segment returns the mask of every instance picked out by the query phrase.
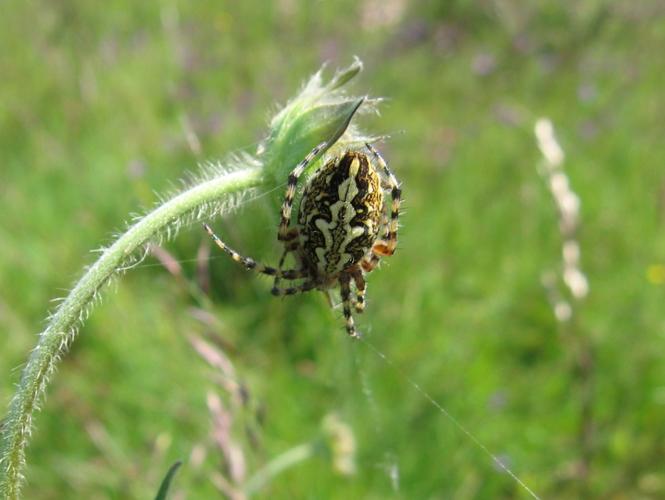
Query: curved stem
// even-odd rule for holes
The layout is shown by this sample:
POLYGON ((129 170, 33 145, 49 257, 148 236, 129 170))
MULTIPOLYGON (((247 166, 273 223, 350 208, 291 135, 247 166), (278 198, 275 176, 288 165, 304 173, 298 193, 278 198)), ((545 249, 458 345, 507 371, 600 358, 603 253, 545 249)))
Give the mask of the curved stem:
POLYGON ((239 192, 260 185, 262 181, 262 170, 258 167, 232 172, 199 184, 169 200, 141 219, 116 240, 85 273, 51 317, 28 361, 22 372, 21 380, 11 404, 7 417, 1 426, 2 438, 0 461, 0 497, 14 500, 19 497, 26 447, 31 429, 32 418, 47 384, 49 377, 77 334, 77 328, 99 291, 143 245, 194 211, 213 203, 230 194, 239 192))

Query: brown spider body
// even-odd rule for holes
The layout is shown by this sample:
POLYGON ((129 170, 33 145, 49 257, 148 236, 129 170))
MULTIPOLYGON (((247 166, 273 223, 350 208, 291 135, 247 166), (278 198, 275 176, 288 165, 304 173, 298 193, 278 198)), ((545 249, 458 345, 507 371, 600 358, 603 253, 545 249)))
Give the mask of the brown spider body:
POLYGON ((348 151, 341 156, 330 159, 321 169, 315 172, 306 185, 299 207, 296 227, 291 227, 291 213, 299 176, 327 144, 321 143, 290 173, 282 207, 278 238, 285 246, 277 268, 263 265, 250 258, 242 256, 222 242, 207 224, 203 225, 217 245, 235 261, 250 269, 274 277, 273 295, 291 295, 317 289, 327 292, 339 285, 347 331, 352 337, 358 337, 351 311, 352 306, 359 313, 364 311, 366 287, 365 276, 377 266, 381 258, 393 254, 397 244, 397 232, 401 191, 397 180, 377 151, 370 144, 366 145, 378 167, 372 161, 368 155, 359 151, 348 151), (298 266, 293 269, 282 269, 289 253, 294 254, 298 266), (385 210, 384 191, 389 191, 392 201, 389 215, 385 210), (301 282, 289 287, 280 287, 281 279, 301 282), (351 282, 356 288, 355 297, 351 297, 351 282))
POLYGON ((383 212, 383 193, 379 175, 364 153, 349 151, 339 160, 334 159, 330 161, 312 177, 305 188, 298 213, 298 227, 300 239, 300 255, 304 266, 308 268, 314 279, 324 287, 329 283, 337 280, 340 273, 347 272, 361 261, 370 251, 379 234, 383 212))

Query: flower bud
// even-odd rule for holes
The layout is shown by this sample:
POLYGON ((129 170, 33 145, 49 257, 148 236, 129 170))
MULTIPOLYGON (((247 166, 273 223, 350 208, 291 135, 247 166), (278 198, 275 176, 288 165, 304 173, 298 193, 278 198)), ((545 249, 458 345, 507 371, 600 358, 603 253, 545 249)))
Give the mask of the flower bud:
MULTIPOLYGON (((343 87, 361 71, 363 65, 357 58, 351 66, 338 72, 327 84, 323 83, 321 71, 317 72, 308 82, 298 96, 288 103, 271 121, 269 135, 259 148, 258 154, 264 162, 266 181, 271 185, 278 185, 284 182, 295 166, 318 144, 327 143, 324 151, 337 143, 357 143, 365 138, 348 126, 357 111, 365 101, 365 97, 352 97, 344 94, 343 87)), ((310 166, 314 168, 317 162, 310 166)))

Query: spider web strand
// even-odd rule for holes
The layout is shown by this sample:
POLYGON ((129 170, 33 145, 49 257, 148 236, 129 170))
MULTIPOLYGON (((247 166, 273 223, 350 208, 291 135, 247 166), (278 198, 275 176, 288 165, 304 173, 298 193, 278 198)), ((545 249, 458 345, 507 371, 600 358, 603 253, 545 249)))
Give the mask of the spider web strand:
POLYGON ((464 426, 448 411, 416 382, 405 373, 391 360, 363 337, 359 337, 362 342, 398 374, 402 377, 417 391, 424 397, 447 418, 453 423, 455 427, 465 435, 481 450, 503 471, 507 474, 534 499, 541 500, 539 496, 532 490, 507 466, 495 455, 473 434, 464 426))

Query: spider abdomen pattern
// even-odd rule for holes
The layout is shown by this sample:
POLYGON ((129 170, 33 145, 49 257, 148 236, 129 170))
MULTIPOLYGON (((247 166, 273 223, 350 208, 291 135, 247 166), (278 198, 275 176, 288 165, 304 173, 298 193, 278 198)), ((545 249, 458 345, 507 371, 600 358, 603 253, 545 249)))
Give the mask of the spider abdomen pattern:
POLYGON ((340 158, 331 160, 310 179, 304 191, 298 214, 298 226, 303 264, 323 281, 327 281, 361 261, 370 251, 379 234, 383 210, 383 194, 379 175, 365 153, 351 151, 346 153, 340 158))

